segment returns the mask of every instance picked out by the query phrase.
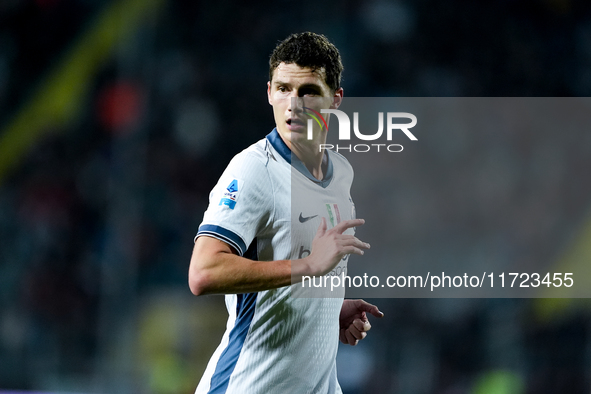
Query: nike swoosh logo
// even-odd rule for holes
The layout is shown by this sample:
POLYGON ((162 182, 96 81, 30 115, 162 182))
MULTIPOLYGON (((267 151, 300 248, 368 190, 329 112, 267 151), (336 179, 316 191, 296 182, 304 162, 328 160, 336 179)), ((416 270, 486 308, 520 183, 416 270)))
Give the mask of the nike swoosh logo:
POLYGON ((305 223, 305 222, 318 216, 319 215, 315 215, 307 217, 303 217, 302 214, 303 213, 300 213, 299 218, 300 223, 305 223))

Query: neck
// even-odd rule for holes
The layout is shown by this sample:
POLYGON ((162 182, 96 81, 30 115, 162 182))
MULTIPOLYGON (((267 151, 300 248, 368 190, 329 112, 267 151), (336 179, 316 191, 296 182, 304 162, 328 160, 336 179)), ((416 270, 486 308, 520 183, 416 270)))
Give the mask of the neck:
POLYGON ((291 144, 290 148, 292 151, 310 172, 313 177, 319 180, 323 179, 325 174, 323 173, 322 168, 323 153, 319 149, 319 145, 313 145, 313 146, 306 144, 301 145, 297 144, 291 144))
POLYGON ((284 140, 284 142, 291 151, 304 165, 308 170, 312 176, 319 180, 323 180, 325 174, 322 172, 322 164, 324 152, 320 151, 319 147, 326 142, 326 134, 322 133, 315 139, 311 141, 306 140, 300 141, 290 141, 284 140))

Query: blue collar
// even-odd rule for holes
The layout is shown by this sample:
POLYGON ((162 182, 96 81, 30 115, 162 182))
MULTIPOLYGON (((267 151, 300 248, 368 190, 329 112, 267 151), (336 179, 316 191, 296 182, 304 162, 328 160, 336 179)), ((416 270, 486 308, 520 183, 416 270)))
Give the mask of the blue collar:
POLYGON ((333 163, 326 149, 322 164, 325 175, 323 180, 319 180, 314 177, 300 159, 294 154, 290 150, 280 136, 276 128, 274 128, 266 137, 269 142, 273 147, 281 156, 285 160, 310 180, 322 187, 325 188, 330 184, 333 176, 333 163))

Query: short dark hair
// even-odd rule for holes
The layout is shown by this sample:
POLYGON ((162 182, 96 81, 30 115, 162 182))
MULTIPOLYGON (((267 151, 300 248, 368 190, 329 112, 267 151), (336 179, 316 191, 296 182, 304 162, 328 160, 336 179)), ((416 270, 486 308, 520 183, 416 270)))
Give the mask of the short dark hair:
POLYGON ((280 63, 295 64, 301 67, 308 67, 314 70, 323 68, 325 72, 325 81, 329 88, 334 92, 340 87, 343 68, 340 54, 337 48, 323 35, 310 32, 292 34, 277 45, 272 54, 269 61, 269 79, 271 82, 274 71, 280 63))

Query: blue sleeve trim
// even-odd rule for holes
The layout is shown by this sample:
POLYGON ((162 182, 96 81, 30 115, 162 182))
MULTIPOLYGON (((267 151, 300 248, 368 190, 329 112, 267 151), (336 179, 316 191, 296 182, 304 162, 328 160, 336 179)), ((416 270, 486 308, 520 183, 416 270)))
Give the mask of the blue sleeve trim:
POLYGON ((220 226, 205 224, 205 225, 200 226, 196 237, 204 235, 210 236, 218 239, 227 243, 234 248, 239 252, 240 256, 243 256, 247 249, 246 245, 240 236, 231 231, 224 228, 220 226))

